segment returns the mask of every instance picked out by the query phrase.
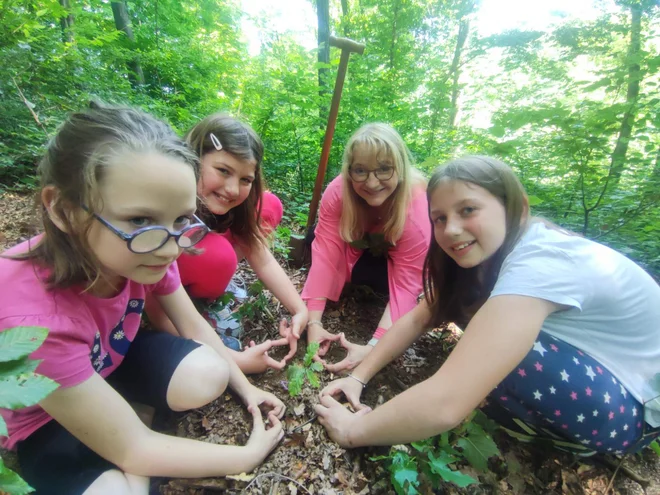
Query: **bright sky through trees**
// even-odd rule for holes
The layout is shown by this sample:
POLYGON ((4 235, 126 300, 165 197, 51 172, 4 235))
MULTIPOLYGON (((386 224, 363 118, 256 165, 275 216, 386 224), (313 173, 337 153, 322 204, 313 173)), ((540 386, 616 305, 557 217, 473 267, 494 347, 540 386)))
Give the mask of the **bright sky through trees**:
MULTIPOLYGON (((544 30, 560 19, 567 17, 573 17, 583 19, 591 19, 597 16, 600 6, 608 7, 612 4, 611 0, 481 0, 475 24, 476 30, 483 36, 513 29, 544 30)), ((265 28, 281 32, 292 31, 299 43, 308 48, 314 48, 316 44, 316 15, 310 0, 242 0, 242 8, 248 15, 243 24, 243 30, 249 43, 249 52, 254 55, 259 52, 260 40, 259 34, 260 29, 255 22, 255 18, 265 12, 267 16, 265 28)))

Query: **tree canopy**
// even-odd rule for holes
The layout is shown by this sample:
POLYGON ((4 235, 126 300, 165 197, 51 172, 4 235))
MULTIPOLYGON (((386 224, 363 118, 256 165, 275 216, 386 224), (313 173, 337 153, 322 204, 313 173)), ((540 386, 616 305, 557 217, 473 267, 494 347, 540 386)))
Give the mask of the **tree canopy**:
MULTIPOLYGON (((460 154, 488 154, 502 159, 516 168, 531 198, 535 213, 626 253, 657 276, 660 272, 660 35, 660 9, 655 0, 622 0, 598 2, 599 16, 582 21, 556 13, 552 27, 542 31, 507 31, 489 35, 478 32, 479 1, 473 0, 335 0, 317 3, 331 33, 367 44, 364 56, 351 56, 327 176, 337 173, 345 141, 358 126, 369 121, 390 122, 406 139, 421 169, 428 173, 438 163, 460 154)), ((92 98, 137 105, 163 118, 182 132, 208 113, 224 110, 249 122, 262 137, 266 146, 265 172, 270 187, 285 200, 287 218, 295 224, 304 217, 319 158, 331 93, 318 85, 326 81, 331 89, 340 51, 330 48, 329 61, 297 43, 293 36, 263 29, 260 54, 251 57, 241 34, 242 9, 239 0, 150 0, 117 2, 104 0, 3 0, 0 9, 0 186, 7 189, 34 188, 35 167, 44 145, 68 112, 81 108, 92 98)))

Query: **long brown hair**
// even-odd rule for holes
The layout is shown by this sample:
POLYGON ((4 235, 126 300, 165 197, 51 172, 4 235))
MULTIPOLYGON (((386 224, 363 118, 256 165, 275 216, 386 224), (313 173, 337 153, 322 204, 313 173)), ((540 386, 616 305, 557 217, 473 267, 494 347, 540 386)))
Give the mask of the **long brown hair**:
POLYGON ((36 245, 29 247, 28 251, 7 257, 19 260, 30 260, 50 270, 45 282, 49 288, 64 288, 83 283, 92 286, 102 277, 102 267, 90 248, 87 235, 94 220, 93 216, 82 211, 83 204, 92 212, 101 210, 98 187, 103 182, 106 170, 116 157, 126 152, 146 153, 154 152, 173 157, 192 167, 197 178, 199 171, 199 163, 196 156, 167 124, 137 109, 91 102, 89 109, 70 115, 49 143, 45 154, 39 164, 41 187, 37 202, 44 235, 36 245), (56 226, 41 199, 41 190, 48 186, 54 186, 58 192, 50 210, 64 223, 63 231, 56 226))
POLYGON ((188 131, 185 138, 192 149, 196 151, 201 160, 206 153, 217 151, 211 137, 211 133, 220 141, 223 150, 240 160, 252 160, 256 161, 255 172, 255 177, 249 194, 245 201, 233 208, 223 215, 216 215, 206 208, 203 198, 200 198, 201 216, 210 228, 219 232, 230 231, 240 243, 249 247, 255 244, 264 242, 264 233, 261 226, 261 217, 262 197, 265 186, 261 170, 261 165, 264 153, 264 146, 259 136, 250 126, 224 113, 217 113, 208 116, 201 121, 188 131))
POLYGON ((449 256, 443 250, 432 237, 425 261, 423 274, 425 298, 431 309, 433 326, 439 326, 453 321, 461 326, 465 325, 488 298, 495 284, 505 257, 510 253, 524 231, 528 218, 528 204, 523 186, 509 166, 496 159, 484 156, 467 156, 449 162, 435 170, 428 184, 427 193, 430 219, 431 197, 440 184, 450 181, 460 181, 476 185, 486 190, 501 202, 505 209, 506 233, 502 246, 486 261, 475 267, 469 268, 462 268, 449 256))

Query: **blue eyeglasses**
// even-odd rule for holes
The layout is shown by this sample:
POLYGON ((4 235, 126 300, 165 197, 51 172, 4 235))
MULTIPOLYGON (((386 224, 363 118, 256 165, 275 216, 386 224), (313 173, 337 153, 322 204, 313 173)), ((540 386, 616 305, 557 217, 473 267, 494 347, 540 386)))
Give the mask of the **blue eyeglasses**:
POLYGON ((128 249, 132 252, 138 254, 146 254, 158 250, 168 242, 170 238, 174 238, 178 246, 185 249, 193 247, 201 241, 210 230, 196 215, 193 215, 195 222, 180 231, 173 232, 169 231, 166 227, 157 225, 141 228, 130 234, 128 234, 117 228, 99 215, 89 211, 88 207, 83 206, 84 210, 90 212, 92 216, 120 238, 126 241, 128 249))

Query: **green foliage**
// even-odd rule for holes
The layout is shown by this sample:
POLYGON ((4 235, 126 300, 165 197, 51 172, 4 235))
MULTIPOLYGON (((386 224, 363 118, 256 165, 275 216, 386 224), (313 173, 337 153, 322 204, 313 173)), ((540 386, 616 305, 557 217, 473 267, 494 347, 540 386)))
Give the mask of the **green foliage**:
POLYGON ((269 300, 264 290, 266 286, 259 280, 257 280, 248 287, 248 299, 240 305, 238 309, 233 314, 236 319, 240 320, 244 318, 251 319, 258 316, 261 317, 267 316, 270 320, 274 320, 274 317, 268 308, 269 300))
MULTIPOLYGON (((28 355, 37 350, 44 341, 48 333, 48 329, 37 327, 15 327, 0 332, 0 407, 13 410, 34 405, 43 399, 58 387, 57 383, 43 376, 34 374, 39 361, 29 359, 28 355)), ((0 458, 0 492, 17 495, 27 494, 34 491, 20 476, 5 466, 0 458)), ((0 435, 8 436, 7 426, 0 416, 0 435)))
POLYGON ((313 388, 320 388, 320 381, 317 373, 323 370, 321 363, 315 362, 313 358, 319 349, 319 343, 315 342, 307 346, 307 348, 302 363, 291 364, 287 369, 288 388, 290 396, 294 397, 300 394, 306 380, 313 388))
MULTIPOLYGON (((363 55, 351 55, 325 181, 339 174, 345 142, 358 126, 371 121, 389 122, 401 133, 424 173, 457 154, 489 154, 513 165, 529 195, 533 212, 625 253, 656 275, 660 273, 660 97, 660 52, 657 44, 660 22, 655 2, 641 2, 640 49, 631 51, 631 2, 619 2, 587 20, 556 16, 550 28, 534 31, 478 32, 480 22, 470 22, 466 45, 457 53, 459 27, 471 3, 465 0, 347 1, 340 17, 334 9, 331 31, 367 44, 363 55), (628 102, 630 82, 640 81, 637 97, 628 102), (625 115, 631 136, 621 138, 625 115), (618 143, 628 145, 625 154, 618 143)), ((135 43, 116 29, 109 1, 77 0, 68 11, 54 0, 7 0, 0 16, 0 189, 34 189, 36 165, 45 143, 68 112, 83 107, 91 97, 137 105, 167 120, 181 133, 210 112, 227 111, 249 122, 262 137, 265 145, 263 171, 269 186, 285 203, 282 229, 275 236, 274 252, 284 256, 288 248, 287 235, 303 235, 330 105, 330 93, 319 90, 317 52, 301 47, 291 33, 274 32, 266 18, 253 19, 260 29, 261 52, 250 57, 240 31, 243 14, 236 0, 170 0, 127 2, 135 43), (136 85, 129 64, 137 59, 144 74, 144 85, 136 85), (63 32, 60 21, 70 14, 74 22, 63 32)), ((332 47, 328 69, 331 89, 340 51, 332 47)))
POLYGON ((476 411, 461 426, 449 432, 418 442, 413 442, 410 448, 406 446, 396 446, 391 449, 389 455, 376 457, 370 460, 385 461, 390 474, 391 483, 398 494, 418 494, 418 488, 427 484, 436 489, 440 488, 442 482, 450 482, 462 488, 479 482, 461 471, 455 465, 466 462, 481 472, 488 472, 488 458, 495 456, 500 456, 500 452, 488 432, 494 428, 492 424, 480 411, 476 411))
POLYGON ((650 444, 650 448, 659 456, 660 456, 660 444, 658 440, 656 439, 650 444))

